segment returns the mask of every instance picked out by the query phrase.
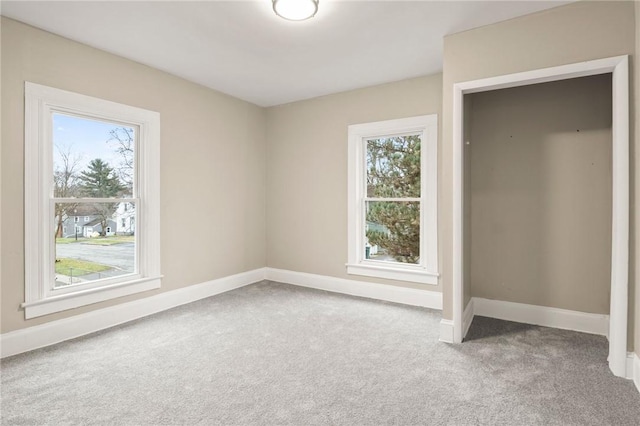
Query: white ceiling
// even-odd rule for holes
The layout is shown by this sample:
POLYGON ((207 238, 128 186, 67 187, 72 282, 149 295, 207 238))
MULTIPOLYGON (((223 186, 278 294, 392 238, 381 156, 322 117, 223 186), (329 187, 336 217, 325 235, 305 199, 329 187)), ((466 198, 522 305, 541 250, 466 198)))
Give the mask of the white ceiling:
POLYGON ((316 18, 301 22, 290 22, 277 17, 271 9, 271 0, 247 1, 107 1, 3 1, 0 8, 3 15, 162 70, 261 106, 269 106, 439 72, 442 68, 442 38, 446 35, 565 4, 570 1, 355 1, 321 0, 316 18))

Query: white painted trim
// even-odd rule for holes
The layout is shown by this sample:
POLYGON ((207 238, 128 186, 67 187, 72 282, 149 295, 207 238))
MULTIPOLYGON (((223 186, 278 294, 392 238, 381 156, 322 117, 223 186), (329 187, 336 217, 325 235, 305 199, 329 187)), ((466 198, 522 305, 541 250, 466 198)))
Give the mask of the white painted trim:
POLYGON ((632 354, 632 361, 631 376, 635 385, 639 392, 640 392, 640 357, 636 354, 632 354))
POLYGON ((464 214, 464 184, 463 131, 464 115, 463 93, 458 84, 453 86, 453 165, 452 169, 453 193, 453 202, 452 211, 453 215, 452 234, 452 265, 453 269, 452 278, 452 318, 454 326, 453 335, 453 343, 462 343, 463 337, 463 307, 464 295, 463 284, 464 250, 463 244, 464 232, 463 226, 464 214))
POLYGON ((605 315, 588 313, 542 306, 495 300, 473 297, 473 303, 474 315, 543 326, 570 330, 599 335, 607 336, 609 328, 609 316, 605 315))
POLYGON ((333 292, 415 306, 425 307, 438 310, 442 310, 442 293, 428 290, 415 289, 375 283, 338 278, 334 277, 277 269, 266 268, 265 279, 272 281, 333 292))
POLYGON ((619 56, 593 60, 546 68, 498 76, 477 80, 458 83, 456 85, 466 94, 476 93, 543 83, 588 76, 610 73, 623 62, 628 59, 628 55, 623 55, 619 56))
POLYGON ((453 156, 452 160, 453 180, 452 276, 454 342, 462 342, 463 318, 463 234, 463 200, 464 196, 463 179, 463 128, 464 94, 480 92, 607 73, 612 73, 613 81, 612 87, 613 117, 612 123, 613 149, 612 246, 611 299, 609 333, 609 365, 612 372, 617 376, 623 377, 626 373, 628 284, 629 192, 629 96, 628 55, 596 60, 459 83, 453 84, 453 156))
POLYGON ((634 370, 634 355, 636 355, 632 352, 628 352, 627 354, 626 363, 626 373, 625 377, 628 379, 633 380, 634 370))
POLYGON ((472 323, 475 315, 475 298, 471 298, 465 309, 463 313, 463 323, 462 338, 465 338, 472 323))
POLYGON ((75 338, 179 306, 258 282, 263 280, 266 271, 262 268, 254 270, 159 294, 141 299, 51 322, 7 333, 0 335, 0 356, 3 358, 75 338))
MULTIPOLYGON (((25 267, 25 301, 22 305, 26 319, 161 287, 160 248, 160 113, 25 81, 25 195, 24 199, 25 267), (55 275, 54 266, 55 241, 51 238, 55 226, 54 221, 52 183, 53 176, 52 116, 54 112, 133 126, 138 129, 135 176, 133 191, 137 209, 136 250, 137 270, 130 275, 103 279, 77 286, 56 289, 52 287, 55 275)), ((58 201, 79 201, 75 199, 54 198, 58 201)))
POLYGON ((394 280, 414 282, 422 284, 437 285, 438 283, 438 274, 430 273, 423 269, 421 270, 413 270, 409 269, 405 270, 400 270, 397 268, 367 264, 347 264, 347 273, 349 274, 366 276, 394 280))
POLYGON ((161 277, 154 277, 150 278, 132 280, 101 287, 96 287, 82 291, 64 294, 23 304, 21 305, 25 310, 25 318, 28 319, 75 308, 103 301, 151 290, 157 289, 161 287, 161 277))
POLYGON ((392 120, 350 125, 348 127, 348 260, 346 264, 348 274, 359 275, 437 285, 438 281, 437 201, 438 176, 437 167, 438 118, 437 114, 433 114, 392 120), (384 198, 388 201, 420 201, 420 228, 421 232, 420 249, 420 265, 387 262, 383 267, 374 261, 365 259, 365 218, 364 207, 365 201, 371 201, 366 196, 366 157, 365 140, 369 138, 398 134, 422 133, 421 168, 421 198, 384 198))
POLYGON ((613 99, 612 136, 613 140, 612 177, 612 246, 611 269, 610 311, 611 321, 609 335, 609 359, 610 368, 616 376, 623 376, 625 372, 625 360, 627 348, 628 294, 629 240, 629 90, 628 57, 622 57, 613 71, 612 89, 613 99))
POLYGON ((446 343, 454 343, 454 325, 452 320, 442 319, 440 322, 440 326, 439 341, 446 343))

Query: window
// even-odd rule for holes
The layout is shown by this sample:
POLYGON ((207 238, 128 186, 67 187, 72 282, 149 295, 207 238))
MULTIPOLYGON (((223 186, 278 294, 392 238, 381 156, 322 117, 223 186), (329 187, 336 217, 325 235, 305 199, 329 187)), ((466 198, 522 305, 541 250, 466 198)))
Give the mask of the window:
POLYGON ((160 287, 159 216, 159 113, 26 82, 25 88, 25 301, 23 305, 27 319, 160 287), (129 216, 138 218, 139 232, 123 237, 111 233, 123 205, 130 205, 129 216), (63 235, 72 216, 75 227, 73 235, 63 235))
POLYGON ((437 285, 437 114, 403 119, 353 125, 348 128, 349 172, 348 230, 349 238, 347 272, 351 274, 437 285))

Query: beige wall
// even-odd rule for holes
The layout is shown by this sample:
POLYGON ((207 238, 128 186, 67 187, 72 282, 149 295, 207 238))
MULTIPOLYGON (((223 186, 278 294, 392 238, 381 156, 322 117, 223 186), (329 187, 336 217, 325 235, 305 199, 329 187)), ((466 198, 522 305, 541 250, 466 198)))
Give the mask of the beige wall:
MULTIPOLYGON (((23 301, 22 190, 22 81, 28 80, 159 111, 162 115, 162 256, 164 279, 164 291, 263 266, 352 278, 345 273, 346 249, 346 125, 444 111, 441 117, 439 243, 441 283, 445 299, 443 316, 451 319, 451 141, 451 95, 452 83, 604 57, 637 53, 640 48, 634 41, 640 34, 633 19, 640 21, 640 6, 631 2, 581 2, 446 37, 444 41, 444 74, 333 95, 264 110, 159 71, 2 18, 2 140, 0 181, 2 193, 1 265, 2 333, 143 296, 134 296, 25 322, 17 306, 23 301), (172 222, 197 224, 198 232, 185 232, 172 222), (263 129, 267 128, 268 154, 263 129), (205 187, 207 197, 198 196, 205 187), (268 223, 268 250, 265 236, 268 223), (266 208, 265 191, 270 201, 266 208)), ((631 250, 631 280, 636 281, 635 267, 638 250, 631 250)), ((639 150, 635 150, 634 170, 640 161, 639 150)), ((640 354, 640 317, 636 333, 640 354)), ((638 218, 638 209, 633 209, 632 218, 638 218)), ((635 247, 640 248, 640 238, 635 238, 635 247)), ((640 310, 640 291, 635 297, 640 310)), ((400 282, 389 282, 396 285, 412 285, 400 282)))
POLYGON ((24 300, 23 207, 23 88, 25 80, 161 112, 161 255, 163 279, 161 291, 171 290, 265 266, 265 183, 266 179, 265 150, 266 123, 263 109, 151 68, 71 41, 2 17, 2 169, 2 226, 1 329, 2 333, 158 293, 149 292, 26 321, 19 306, 24 300))
POLYGON ((471 296, 551 307, 600 314, 608 314, 610 301, 611 253, 612 149, 611 118, 612 111, 611 74, 467 95, 472 99, 469 121, 471 129, 465 153, 470 160, 470 210, 471 255, 466 260, 470 265, 471 296))
MULTIPOLYGON (((452 219, 452 169, 446 166, 452 163, 452 89, 453 83, 595 59, 634 53, 635 48, 634 2, 577 2, 571 4, 484 27, 448 36, 444 39, 442 164, 446 165, 442 170, 440 216, 440 234, 442 263, 441 278, 443 287, 444 305, 443 314, 445 318, 452 318, 452 219)), ((635 278, 636 251, 631 247, 631 284, 635 278)), ((630 311, 631 327, 634 320, 630 311)), ((632 167, 637 168, 635 162, 632 167)))
POLYGON ((436 113, 440 116, 441 106, 441 75, 434 75, 308 100, 271 108, 267 111, 268 133, 268 202, 267 213, 268 243, 267 250, 269 267, 337 277, 387 283, 401 286, 439 290, 437 286, 422 285, 396 281, 382 281, 371 278, 347 275, 345 266, 347 256, 347 125, 436 113))

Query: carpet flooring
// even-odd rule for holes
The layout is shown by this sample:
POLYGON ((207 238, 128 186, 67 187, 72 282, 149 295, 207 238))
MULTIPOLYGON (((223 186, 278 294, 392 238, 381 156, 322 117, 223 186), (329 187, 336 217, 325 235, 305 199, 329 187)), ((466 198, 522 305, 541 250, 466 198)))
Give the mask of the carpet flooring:
POLYGON ((464 345, 450 345, 438 341, 439 311, 363 299, 265 281, 84 337, 6 359, 1 362, 2 425, 49 425, 381 425, 640 425, 640 396, 631 381, 612 376, 607 366, 607 339, 598 336, 476 317, 464 345))

